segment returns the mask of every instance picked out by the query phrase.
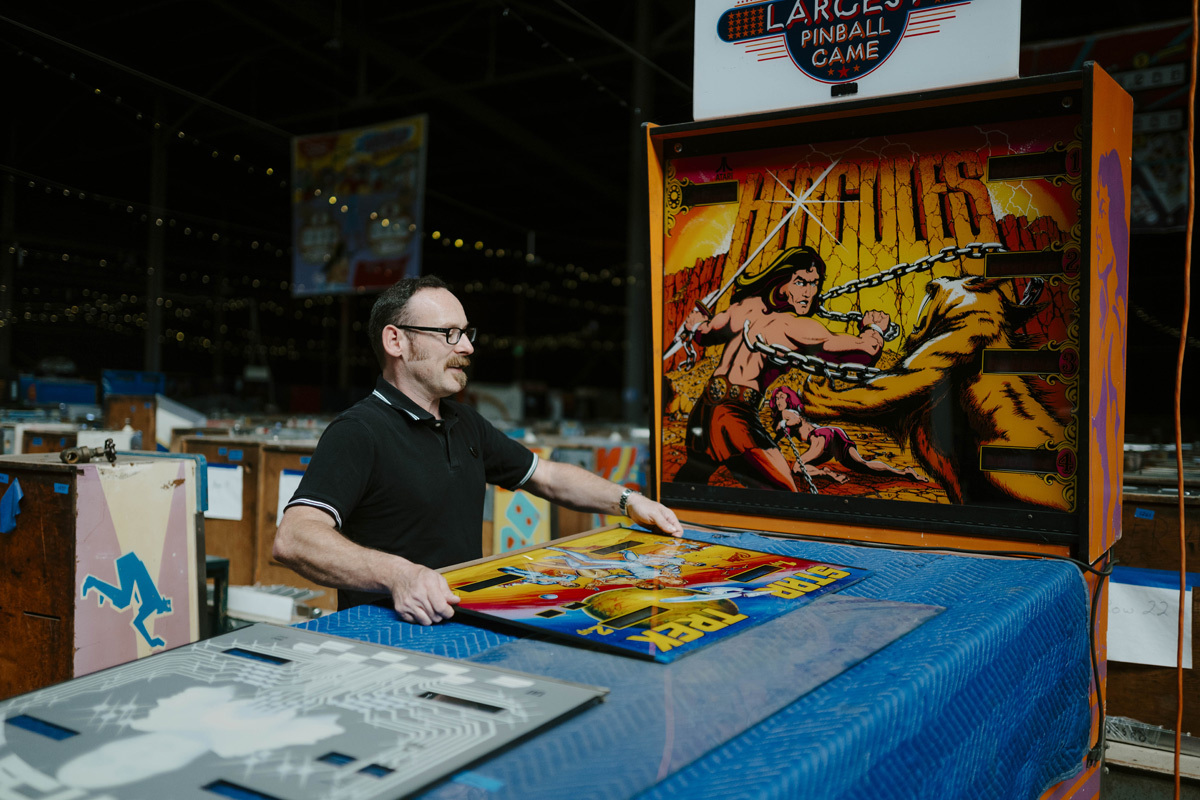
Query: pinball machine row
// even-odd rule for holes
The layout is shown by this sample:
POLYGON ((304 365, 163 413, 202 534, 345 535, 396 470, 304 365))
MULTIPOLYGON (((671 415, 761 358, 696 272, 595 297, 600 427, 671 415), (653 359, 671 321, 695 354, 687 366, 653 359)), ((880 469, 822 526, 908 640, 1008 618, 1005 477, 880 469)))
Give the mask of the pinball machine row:
POLYGON ((646 129, 651 223, 650 250, 655 385, 656 481, 660 498, 691 522, 889 543, 1057 553, 1094 561, 1119 538, 1127 307, 1131 99, 1101 68, 1086 63, 1082 71, 798 110, 646 129))

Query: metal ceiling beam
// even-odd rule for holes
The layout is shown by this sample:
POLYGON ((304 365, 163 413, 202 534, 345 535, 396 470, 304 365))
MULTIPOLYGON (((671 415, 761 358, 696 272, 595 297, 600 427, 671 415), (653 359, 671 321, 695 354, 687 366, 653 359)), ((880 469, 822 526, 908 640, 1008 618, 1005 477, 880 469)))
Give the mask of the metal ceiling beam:
MULTIPOLYGON (((624 202, 623 189, 587 167, 581 161, 562 152, 556 145, 530 130, 514 122, 506 115, 471 96, 454 91, 454 84, 393 47, 362 31, 355 25, 342 19, 339 34, 343 43, 361 50, 378 63, 406 74, 411 81, 428 89, 444 91, 443 101, 483 128, 491 131, 515 146, 560 171, 564 175, 612 202, 624 202)), ((324 30, 329 21, 312 3, 293 0, 272 0, 273 5, 281 12, 296 18, 318 30, 324 30)))
MULTIPOLYGON (((462 82, 455 84, 451 91, 462 93, 542 79, 628 60, 625 55, 614 54, 576 63, 540 68, 501 76, 495 76, 470 82, 462 82)), ((423 99, 436 96, 445 96, 447 90, 426 88, 405 94, 381 97, 378 89, 363 99, 352 101, 345 110, 359 112, 371 110, 381 110, 397 106, 404 106, 423 99)), ((315 110, 278 118, 274 121, 279 125, 290 126, 316 119, 329 116, 328 110, 315 110)), ((211 131, 209 135, 216 135, 222 131, 211 131)))

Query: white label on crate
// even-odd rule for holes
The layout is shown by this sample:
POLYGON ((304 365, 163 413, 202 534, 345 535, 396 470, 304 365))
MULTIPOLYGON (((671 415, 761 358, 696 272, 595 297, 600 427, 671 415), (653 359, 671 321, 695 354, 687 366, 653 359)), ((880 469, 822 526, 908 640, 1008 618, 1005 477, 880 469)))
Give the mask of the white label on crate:
POLYGON ((278 486, 277 507, 275 524, 277 528, 281 523, 285 507, 297 490, 304 472, 300 470, 285 469, 280 471, 278 486))
POLYGON ((206 519, 242 520, 243 484, 244 469, 239 465, 217 464, 209 463, 207 467, 208 509, 205 513, 206 519))
MULTIPOLYGON (((1108 658, 1113 661, 1170 667, 1176 667, 1178 632, 1179 592, 1177 588, 1113 581, 1109 587, 1108 658)), ((1186 591, 1184 633, 1184 669, 1192 668, 1192 590, 1186 591)))

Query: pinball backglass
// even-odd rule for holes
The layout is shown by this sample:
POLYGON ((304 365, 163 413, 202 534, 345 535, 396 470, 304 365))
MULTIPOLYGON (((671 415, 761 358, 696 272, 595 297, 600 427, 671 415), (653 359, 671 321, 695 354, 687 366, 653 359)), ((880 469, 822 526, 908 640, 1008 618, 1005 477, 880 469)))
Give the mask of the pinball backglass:
POLYGON ((660 267, 651 295, 656 322, 658 473, 662 499, 671 506, 785 520, 814 520, 1028 540, 1071 548, 1086 540, 1089 499, 1119 486, 1128 224, 1128 118, 1103 109, 1129 100, 1102 71, 1085 72, 826 110, 648 129, 652 225, 651 262, 660 267))

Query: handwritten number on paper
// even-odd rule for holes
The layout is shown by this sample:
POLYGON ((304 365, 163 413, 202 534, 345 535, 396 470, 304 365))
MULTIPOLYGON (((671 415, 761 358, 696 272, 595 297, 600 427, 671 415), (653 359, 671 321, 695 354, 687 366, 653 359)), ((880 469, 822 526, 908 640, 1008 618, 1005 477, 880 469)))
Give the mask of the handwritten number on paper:
POLYGON ((1147 600, 1146 602, 1148 607, 1147 610, 1142 612, 1143 615, 1166 616, 1168 609, 1168 603, 1165 601, 1161 601, 1147 600))
MULTIPOLYGON (((1157 601, 1149 599, 1145 600, 1146 608, 1140 613, 1143 615, 1162 616, 1166 616, 1170 610, 1170 604, 1166 601, 1157 601)), ((1114 605, 1110 609, 1110 613, 1121 614, 1133 614, 1137 613, 1135 609, 1131 607, 1123 607, 1114 605)))

